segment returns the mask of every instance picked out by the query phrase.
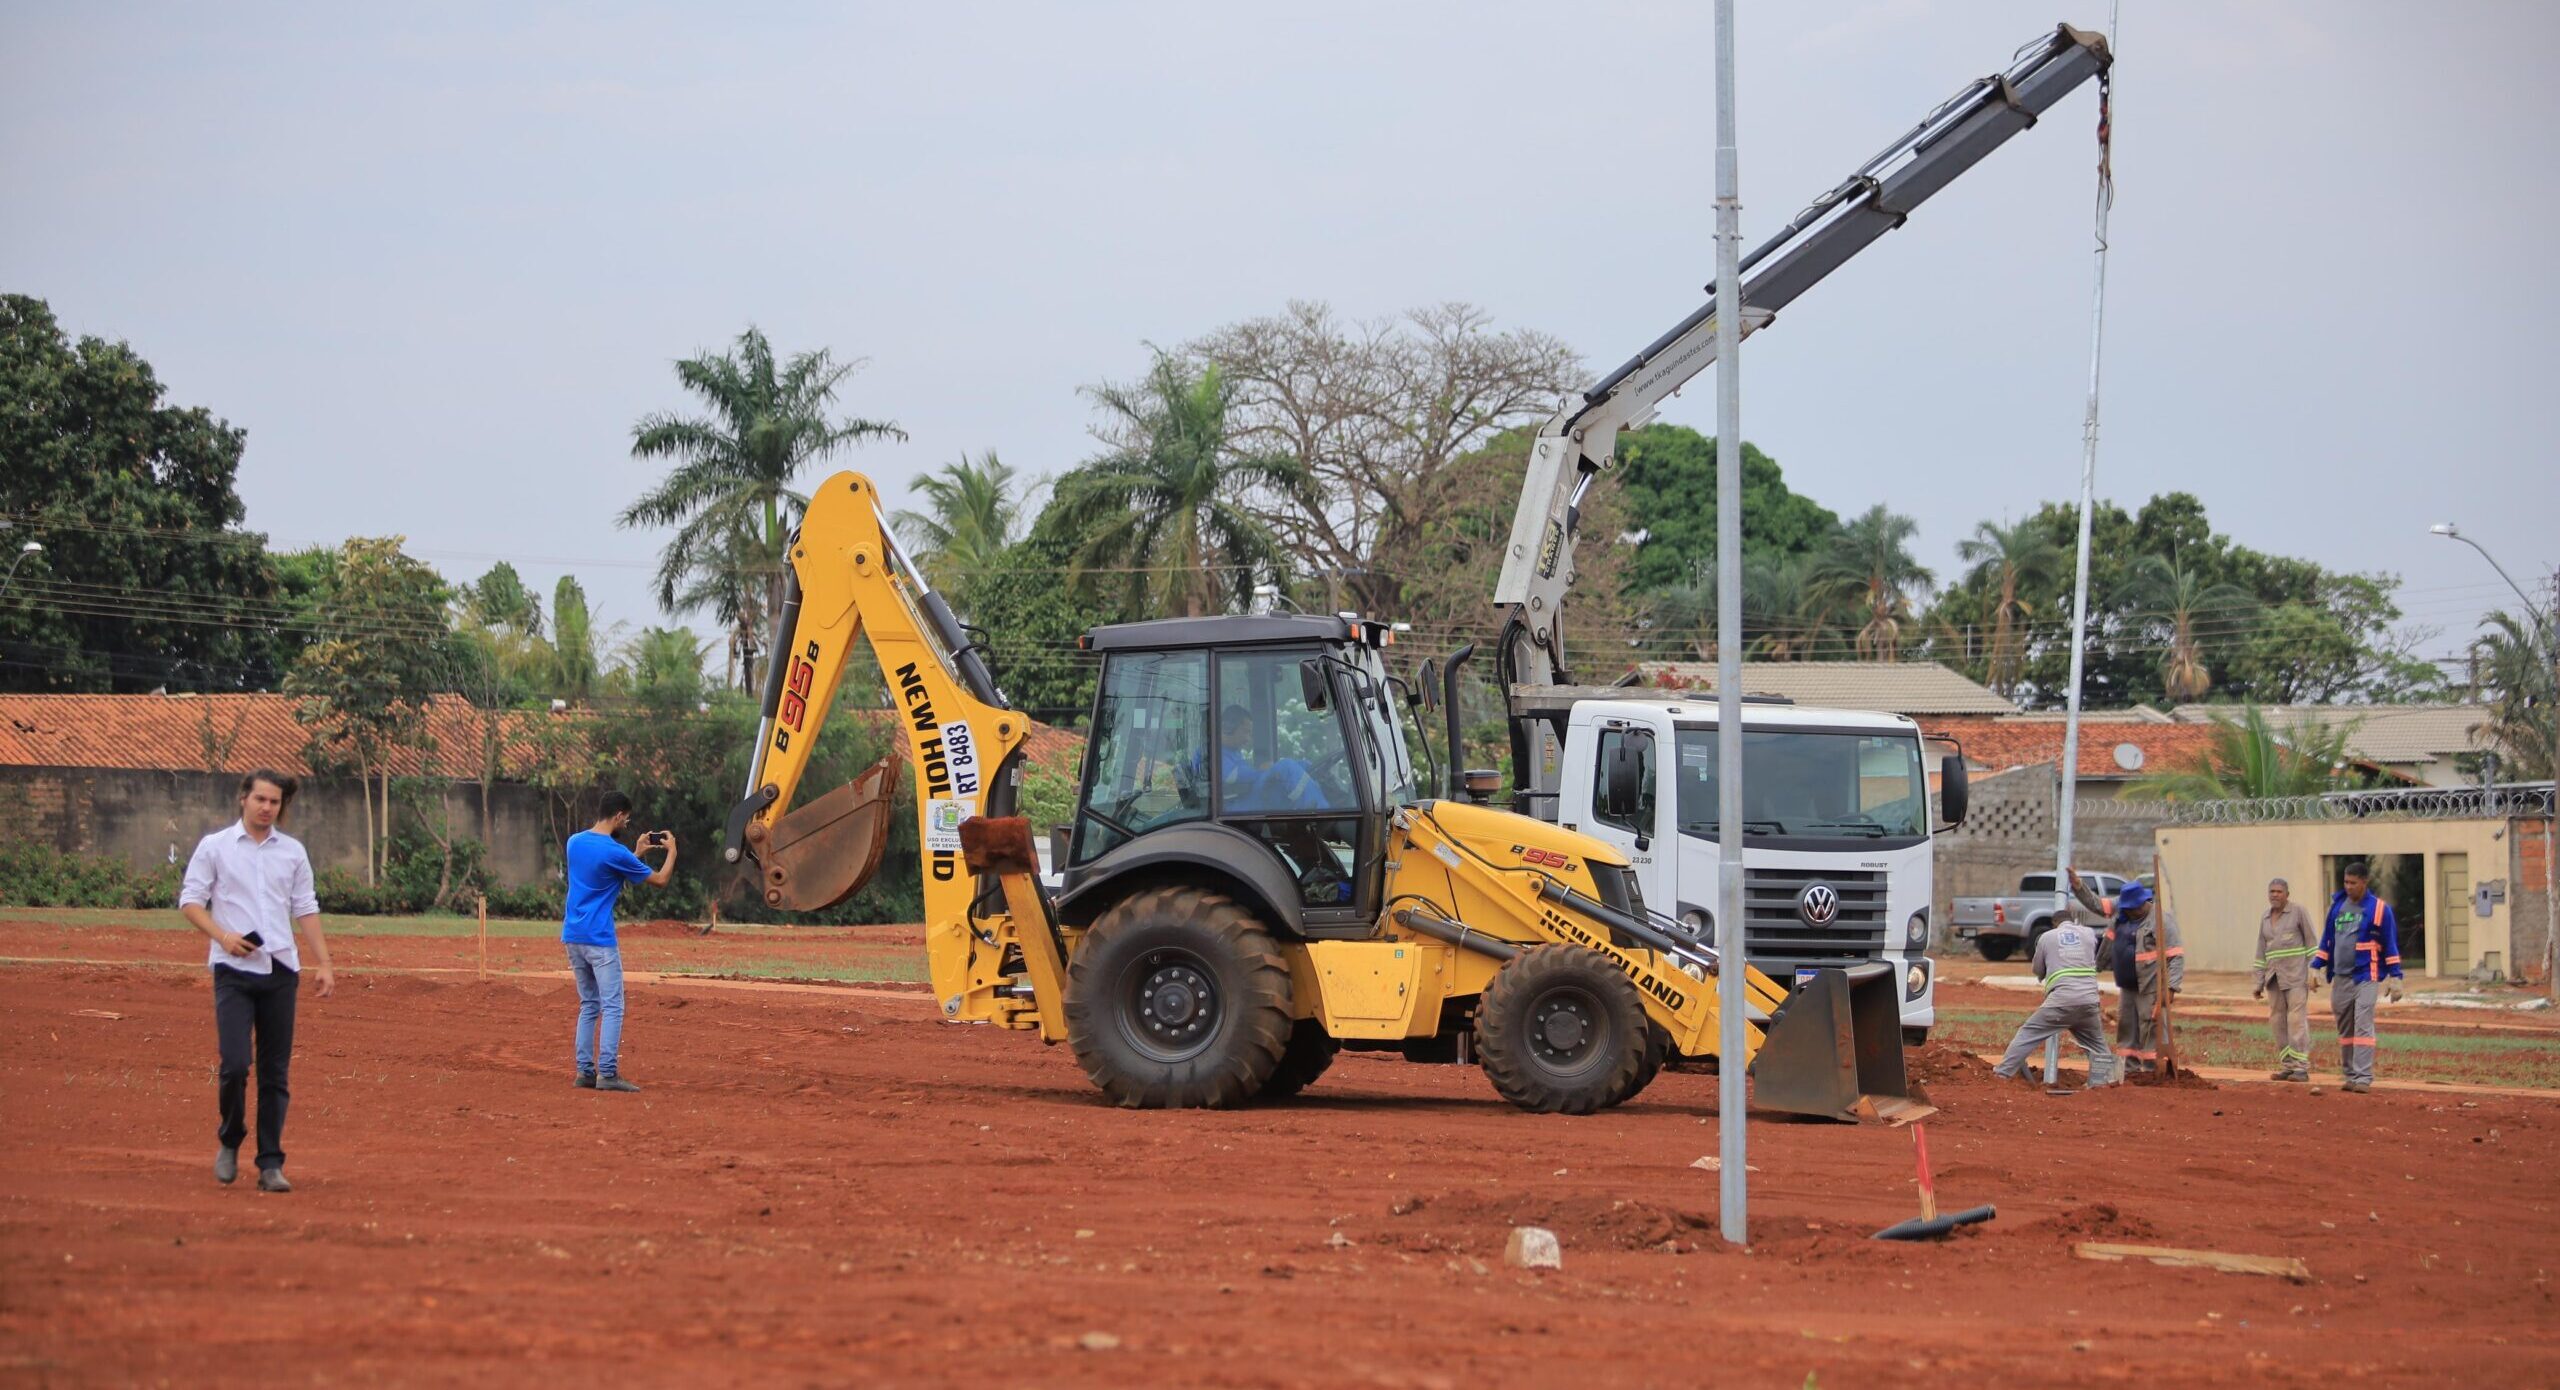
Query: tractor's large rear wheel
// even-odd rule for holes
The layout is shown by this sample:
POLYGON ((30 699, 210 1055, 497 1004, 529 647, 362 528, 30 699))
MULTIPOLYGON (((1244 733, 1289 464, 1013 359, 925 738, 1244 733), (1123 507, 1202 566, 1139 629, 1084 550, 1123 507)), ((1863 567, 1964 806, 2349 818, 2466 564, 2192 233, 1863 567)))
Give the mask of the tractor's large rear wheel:
POLYGON ((1339 1043, 1327 1033, 1320 1019, 1308 1018, 1296 1021, 1280 1061, 1263 1084, 1260 1094, 1264 1099, 1284 1099, 1294 1096, 1315 1082, 1329 1067, 1340 1050, 1339 1043))
POLYGON ((1650 1025, 1633 984, 1600 953, 1575 946, 1543 945, 1522 952, 1494 975, 1476 1012, 1476 1045, 1484 1068, 1499 1094, 1520 1108, 1543 1113, 1586 1114, 1629 1098, 1639 1086, 1648 1050, 1650 1025))
POLYGON ((1106 911, 1086 934, 1069 966, 1065 1008, 1070 1043, 1089 1078, 1117 1105, 1134 1108, 1224 1108, 1243 1104, 1261 1091, 1283 1058, 1292 1032, 1290 973, 1274 939, 1260 922, 1223 894, 1182 887, 1143 890, 1106 911))

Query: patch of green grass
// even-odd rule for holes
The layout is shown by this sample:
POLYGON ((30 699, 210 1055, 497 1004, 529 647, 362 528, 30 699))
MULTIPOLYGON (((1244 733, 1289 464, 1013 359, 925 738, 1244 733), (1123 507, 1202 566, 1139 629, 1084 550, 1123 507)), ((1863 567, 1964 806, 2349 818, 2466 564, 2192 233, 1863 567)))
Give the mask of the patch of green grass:
POLYGON ((924 983, 929 977, 922 951, 851 961, 816 962, 785 957, 764 957, 669 969, 663 974, 847 983, 924 983))
MULTIPOLYGON (((2387 1017, 2380 1022, 2381 1044, 2377 1075, 2393 1078, 2560 1089, 2560 1036, 2394 1032, 2387 1017)), ((2273 1049, 2265 1026, 2220 1019, 2194 1019, 2176 1024, 2181 1055, 2198 1065, 2258 1068, 2273 1066, 2273 1049)), ((2024 1015, 1988 1011, 1940 1009, 1937 1036, 1977 1051, 2002 1052, 2024 1015)), ((2337 1049, 2327 1010, 2315 1007, 2312 1019, 2314 1072, 2335 1073, 2337 1049)))

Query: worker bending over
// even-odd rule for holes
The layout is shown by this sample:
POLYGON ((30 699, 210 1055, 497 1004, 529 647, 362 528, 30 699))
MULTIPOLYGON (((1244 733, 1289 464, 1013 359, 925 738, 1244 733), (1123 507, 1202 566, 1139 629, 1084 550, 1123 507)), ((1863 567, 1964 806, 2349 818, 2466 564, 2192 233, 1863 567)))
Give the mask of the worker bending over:
POLYGON ((2276 1070, 2270 1076, 2277 1081, 2308 1082, 2310 1062, 2308 1012, 2310 961, 2317 943, 2308 915, 2301 906, 2290 902, 2288 880, 2276 877, 2268 884, 2268 909, 2259 926, 2253 997, 2268 998, 2271 1033, 2279 1050, 2276 1070))
MULTIPOLYGON (((2163 983, 2172 995, 2183 988, 2184 960, 2183 939, 2174 917, 2158 904, 2150 887, 2139 882, 2127 883, 2117 897, 2107 942, 2120 995, 2116 1053, 2127 1074, 2157 1070, 2156 1012, 2163 983)), ((2084 907, 2103 916, 2108 911, 2102 899, 2086 887, 2074 868, 2067 871, 2073 894, 2084 907)))
MULTIPOLYGON (((2048 929, 2037 940, 2030 963, 2045 987, 2044 1001, 2017 1032, 1995 1072, 2005 1080, 2022 1076, 2027 1059, 2048 1039, 2067 1034, 2089 1057, 2089 1086, 2105 1085, 2112 1075, 2097 976, 2099 936, 2095 930, 2067 920, 2048 929)), ((2045 1077, 2047 1086, 2059 1084, 2055 1076, 2045 1077)))
POLYGON ((2397 1003, 2406 993, 2393 908, 2369 892, 2369 873, 2365 863, 2357 860, 2345 866, 2342 891, 2332 897, 2320 943, 2311 959, 2313 968, 2326 973, 2331 983, 2332 1007, 2340 1042, 2344 1089, 2355 1094, 2371 1091, 2376 1047, 2376 997, 2378 990, 2397 1003))

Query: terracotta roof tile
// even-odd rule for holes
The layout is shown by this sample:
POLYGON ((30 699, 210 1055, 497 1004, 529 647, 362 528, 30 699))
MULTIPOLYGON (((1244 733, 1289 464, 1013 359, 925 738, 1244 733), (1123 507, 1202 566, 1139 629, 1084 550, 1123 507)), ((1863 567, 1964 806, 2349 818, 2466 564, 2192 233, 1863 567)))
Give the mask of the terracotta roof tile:
MULTIPOLYGON (((2160 772, 2184 771, 2202 765, 2213 743, 2213 728, 2203 725, 2158 723, 2146 718, 2083 715, 2077 773, 2083 778, 2124 780, 2160 772), (2141 752, 2139 766, 2128 771, 2117 759, 2117 748, 2128 745, 2141 752)), ((2060 763, 2067 728, 2063 722, 2039 719, 1920 716, 1917 721, 1927 737, 1957 740, 1970 767, 1993 771, 2060 763)))

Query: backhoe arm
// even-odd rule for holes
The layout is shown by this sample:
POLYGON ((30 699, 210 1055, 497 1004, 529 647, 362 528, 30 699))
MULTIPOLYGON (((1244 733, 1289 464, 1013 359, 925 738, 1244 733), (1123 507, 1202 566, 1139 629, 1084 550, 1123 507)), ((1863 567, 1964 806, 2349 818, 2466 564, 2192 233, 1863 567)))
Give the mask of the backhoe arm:
POLYGON ((868 637, 907 746, 916 786, 929 970, 946 1015, 1011 1022, 1033 1012, 1045 1036, 1063 1037, 1063 975, 1051 922, 1015 922, 1005 893, 987 892, 963 862, 960 826, 975 817, 1011 817, 1018 794, 1018 753, 1031 721, 1008 704, 946 603, 930 589, 888 531, 873 482, 848 471, 819 487, 788 547, 789 574, 746 792, 731 814, 723 852, 729 862, 754 859, 768 905, 805 912, 838 903, 866 883, 879 867, 896 780, 894 757, 795 810, 792 804, 859 638, 868 637), (1019 988, 1025 969, 1035 990, 1019 988), (1017 942, 1016 927, 1036 941, 1017 942))

